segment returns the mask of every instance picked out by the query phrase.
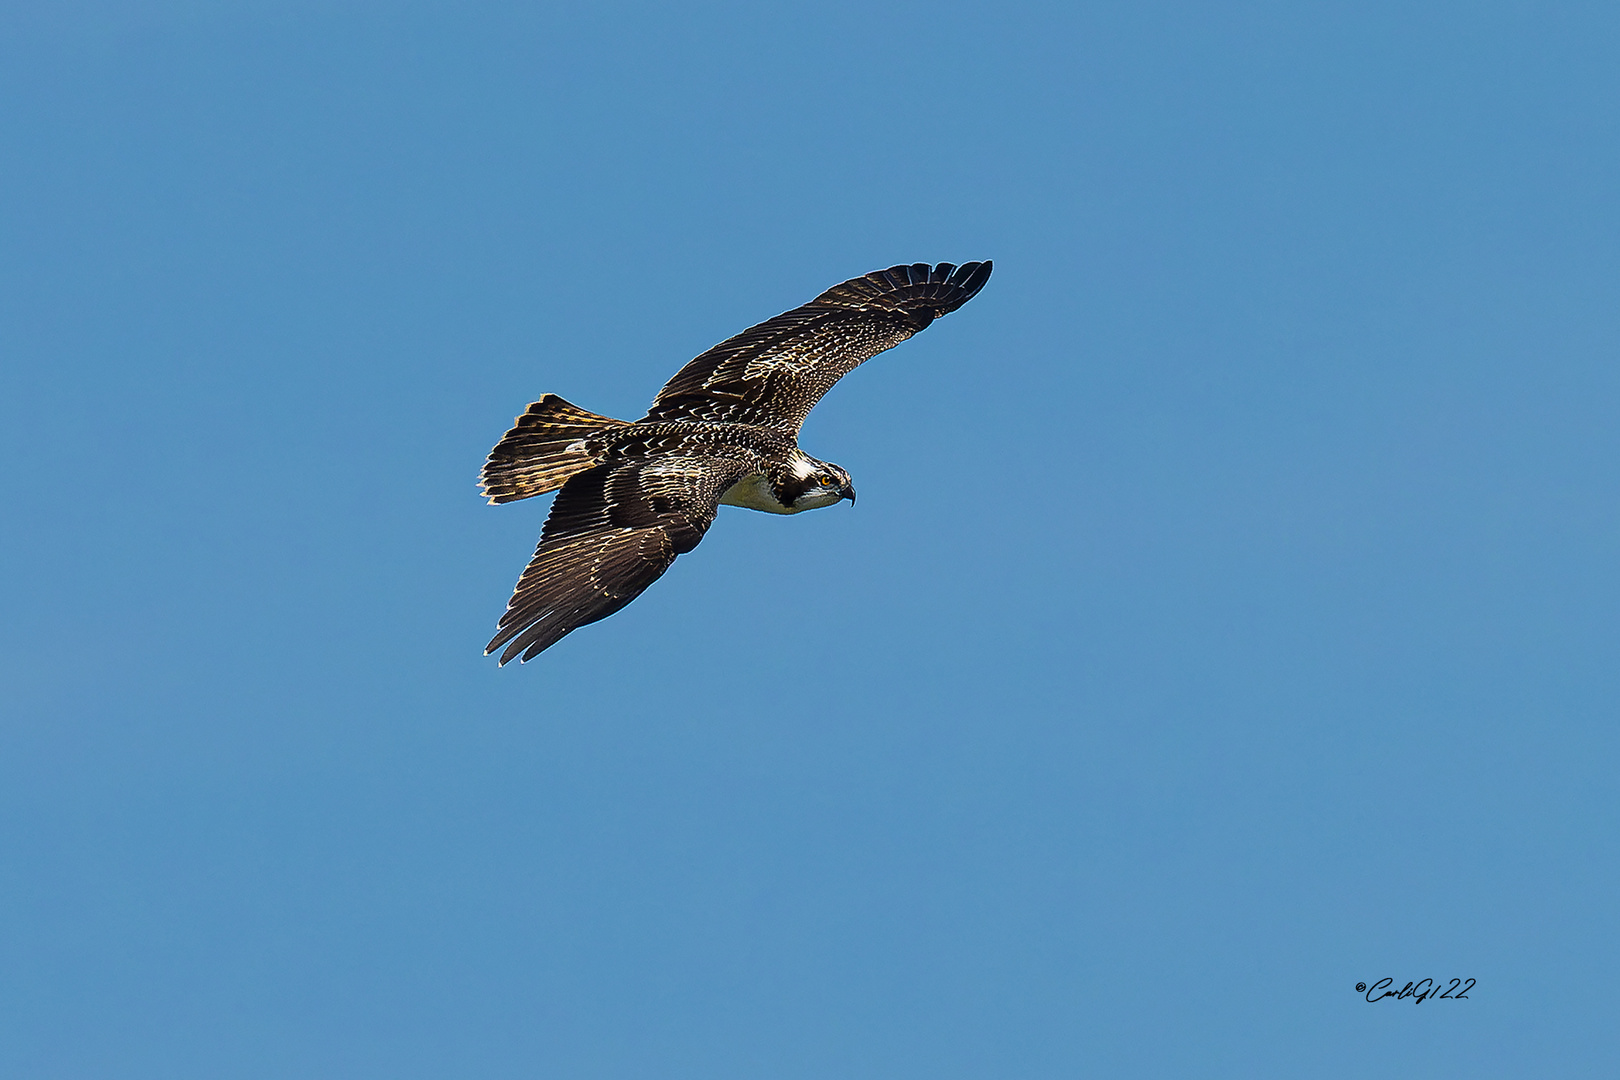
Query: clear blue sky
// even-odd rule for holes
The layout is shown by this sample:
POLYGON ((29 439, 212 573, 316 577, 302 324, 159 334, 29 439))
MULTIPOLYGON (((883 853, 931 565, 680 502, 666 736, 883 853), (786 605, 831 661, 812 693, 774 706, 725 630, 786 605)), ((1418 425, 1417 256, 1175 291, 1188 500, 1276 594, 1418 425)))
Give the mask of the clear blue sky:
POLYGON ((1613 1076, 1618 1062, 1620 691, 1620 13, 1604 3, 871 4, 73 3, 8 5, 0 47, 0 1074, 22 1078, 908 1078, 1613 1076), (633 605, 519 669, 481 656, 549 502, 484 506, 475 473, 515 413, 543 392, 632 419, 685 359, 840 280, 894 262, 991 259, 998 269, 977 300, 843 381, 808 421, 804 447, 852 472, 861 502, 786 519, 725 509, 705 542, 633 605), (1477 978, 1471 1001, 1367 1004, 1352 987, 1381 979, 1477 978))

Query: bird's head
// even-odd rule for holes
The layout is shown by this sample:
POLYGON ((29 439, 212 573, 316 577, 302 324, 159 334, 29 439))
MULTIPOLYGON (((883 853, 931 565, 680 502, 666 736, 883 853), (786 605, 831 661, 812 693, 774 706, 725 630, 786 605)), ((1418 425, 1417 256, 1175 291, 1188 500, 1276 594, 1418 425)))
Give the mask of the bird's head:
POLYGON ((803 461, 796 470, 791 489, 782 493, 791 496, 791 501, 785 500, 795 512, 828 506, 846 498, 854 504, 856 496, 848 471, 835 464, 820 461, 805 455, 803 461))

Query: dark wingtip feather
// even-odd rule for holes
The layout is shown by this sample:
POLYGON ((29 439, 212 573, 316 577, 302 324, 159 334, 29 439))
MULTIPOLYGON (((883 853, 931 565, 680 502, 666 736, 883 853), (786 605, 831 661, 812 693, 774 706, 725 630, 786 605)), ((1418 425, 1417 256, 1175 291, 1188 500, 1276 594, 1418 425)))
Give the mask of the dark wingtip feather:
POLYGON ((978 293, 987 282, 991 275, 994 263, 989 260, 980 262, 963 264, 955 269, 948 282, 959 290, 959 298, 951 310, 964 304, 978 293))
POLYGON ((875 309, 927 315, 919 325, 925 325, 934 317, 948 313, 963 305, 978 292, 989 278, 992 264, 985 261, 960 264, 900 264, 870 273, 835 286, 817 297, 813 304, 869 310, 875 309))
POLYGON ((942 315, 950 313, 968 302, 981 290, 990 277, 993 264, 987 260, 982 262, 969 262, 952 267, 951 264, 940 264, 939 269, 946 269, 947 274, 941 286, 937 286, 935 314, 942 315))

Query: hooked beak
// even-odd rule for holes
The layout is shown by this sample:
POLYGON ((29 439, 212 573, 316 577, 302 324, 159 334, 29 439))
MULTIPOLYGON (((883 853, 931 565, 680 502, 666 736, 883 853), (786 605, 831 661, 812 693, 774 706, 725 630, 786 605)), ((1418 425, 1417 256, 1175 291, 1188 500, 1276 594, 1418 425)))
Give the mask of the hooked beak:
POLYGON ((841 497, 849 500, 853 506, 856 501, 856 492, 852 485, 846 485, 840 489, 839 493, 841 497))

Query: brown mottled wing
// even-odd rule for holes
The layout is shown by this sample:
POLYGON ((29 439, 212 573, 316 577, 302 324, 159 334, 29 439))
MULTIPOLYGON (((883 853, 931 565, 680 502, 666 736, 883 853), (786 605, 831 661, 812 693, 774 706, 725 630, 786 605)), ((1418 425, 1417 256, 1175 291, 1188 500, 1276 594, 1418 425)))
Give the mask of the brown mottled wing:
POLYGON ((591 468, 570 478, 556 497, 534 556, 523 573, 486 654, 506 645, 500 664, 520 655, 525 662, 578 627, 604 618, 625 606, 664 573, 678 555, 694 549, 715 517, 721 494, 750 469, 750 463, 675 452, 648 457, 633 456, 591 468))
POLYGON ((742 332, 692 360, 662 389, 645 419, 650 421, 707 420, 767 426, 794 436, 813 406, 837 380, 869 358, 901 342, 971 299, 987 281, 993 265, 987 261, 954 266, 950 263, 901 265, 856 278, 830 289, 808 303, 742 332))

